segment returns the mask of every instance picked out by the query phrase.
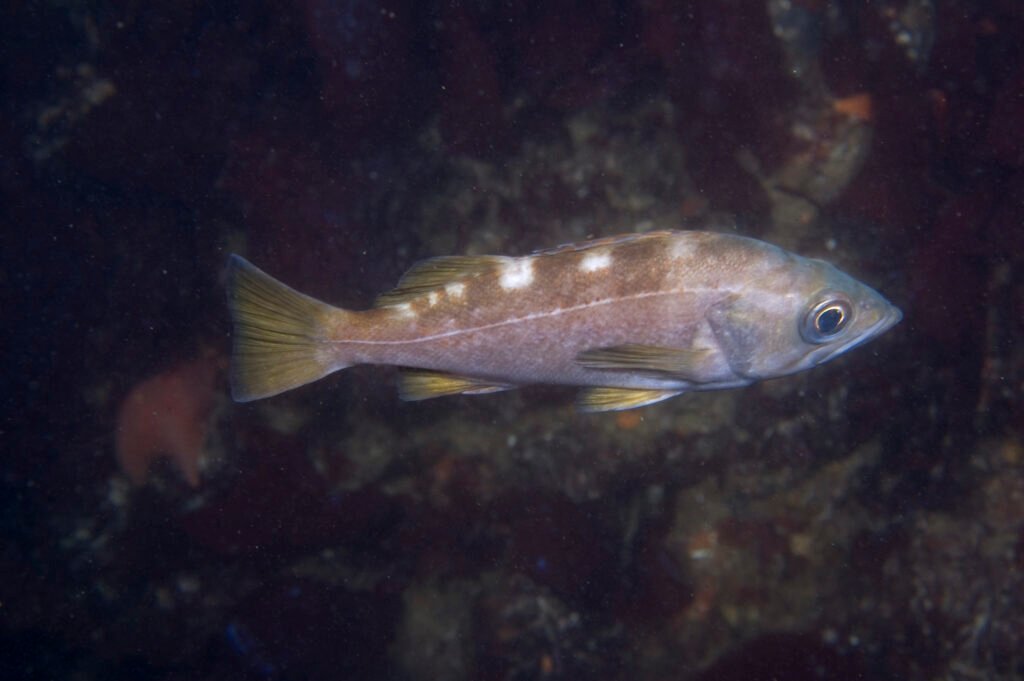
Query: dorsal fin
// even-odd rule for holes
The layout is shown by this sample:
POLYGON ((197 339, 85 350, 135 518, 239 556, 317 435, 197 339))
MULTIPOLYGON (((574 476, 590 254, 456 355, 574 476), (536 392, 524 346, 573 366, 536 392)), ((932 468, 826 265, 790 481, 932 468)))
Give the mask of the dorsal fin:
POLYGON ((453 282, 476 276, 493 268, 508 259, 501 256, 444 256, 431 258, 415 263, 400 279, 396 287, 392 290, 381 294, 375 302, 375 307, 381 307, 403 303, 453 282))
POLYGON ((585 241, 562 244, 552 248, 535 251, 531 255, 540 256, 558 255, 563 253, 585 251, 594 248, 610 247, 665 238, 671 236, 674 232, 670 230, 661 230, 642 233, 632 233, 593 239, 585 241))
MULTIPOLYGON (((477 256, 443 256, 426 259, 416 263, 402 276, 394 289, 378 296, 374 306, 382 307, 404 303, 451 283, 480 275, 493 269, 499 265, 513 259, 506 256, 481 255, 477 256)), ((537 251, 527 257, 544 257, 599 248, 643 243, 671 236, 674 232, 667 230, 642 233, 634 233, 560 245, 551 249, 537 251)))

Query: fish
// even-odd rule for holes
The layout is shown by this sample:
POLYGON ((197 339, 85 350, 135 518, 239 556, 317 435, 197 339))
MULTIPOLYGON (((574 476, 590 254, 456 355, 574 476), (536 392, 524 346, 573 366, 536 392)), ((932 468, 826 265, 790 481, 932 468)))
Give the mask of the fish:
POLYGON ((902 319, 902 313, 876 291, 824 261, 800 256, 760 240, 728 233, 668 230, 592 239, 518 257, 485 255, 441 256, 419 262, 401 277, 395 289, 380 295, 372 308, 360 311, 338 308, 292 289, 238 255, 230 255, 227 271, 228 302, 233 320, 232 395, 239 403, 270 397, 357 364, 400 366, 399 397, 412 401, 450 395, 481 395, 533 384, 555 384, 581 387, 577 407, 584 412, 618 411, 646 406, 687 392, 735 388, 817 367, 884 333, 902 319))

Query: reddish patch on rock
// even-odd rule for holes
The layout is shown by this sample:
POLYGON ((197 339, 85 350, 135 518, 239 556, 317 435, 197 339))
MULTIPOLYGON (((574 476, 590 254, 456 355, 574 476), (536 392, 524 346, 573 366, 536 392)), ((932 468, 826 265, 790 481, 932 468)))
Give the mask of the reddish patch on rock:
POLYGON ((353 491, 334 490, 307 456, 308 443, 302 438, 284 436, 261 428, 237 434, 236 446, 245 462, 241 473, 225 488, 210 495, 204 504, 182 517, 183 528, 197 544, 223 555, 286 555, 299 551, 386 536, 395 517, 396 504, 376 488, 368 487, 353 491))
POLYGON ((198 487, 199 471, 215 395, 215 381, 221 362, 220 358, 211 356, 185 362, 137 384, 129 393, 119 408, 116 430, 116 455, 121 468, 134 484, 141 485, 146 481, 151 464, 159 458, 169 458, 191 487, 198 487))

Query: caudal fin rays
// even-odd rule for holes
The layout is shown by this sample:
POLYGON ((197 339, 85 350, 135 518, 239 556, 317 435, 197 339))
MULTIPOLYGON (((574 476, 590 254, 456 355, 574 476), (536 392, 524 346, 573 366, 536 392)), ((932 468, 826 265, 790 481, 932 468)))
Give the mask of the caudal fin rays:
POLYGON ((263 272, 240 256, 232 255, 229 260, 227 274, 228 302, 234 324, 231 382, 232 397, 237 401, 245 402, 271 396, 319 379, 345 366, 334 360, 325 344, 327 322, 345 312, 296 291, 263 272))

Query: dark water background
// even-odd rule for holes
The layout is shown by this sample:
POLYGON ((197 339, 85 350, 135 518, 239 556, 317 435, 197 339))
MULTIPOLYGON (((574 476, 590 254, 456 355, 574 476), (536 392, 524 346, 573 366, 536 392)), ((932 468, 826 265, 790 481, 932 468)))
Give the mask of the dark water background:
POLYGON ((1024 677, 1024 283, 1024 4, 1013 0, 519 2, 271 0, 264 2, 12 2, 0 7, 0 276, 4 329, 0 675, 5 679, 1004 679, 1024 677), (239 406, 227 398, 224 371, 230 339, 222 276, 227 253, 240 252, 294 287, 347 307, 365 307, 419 257, 458 253, 520 254, 591 236, 680 227, 737 231, 833 262, 876 288, 904 310, 904 321, 882 338, 820 369, 745 389, 689 396, 626 415, 577 415, 568 389, 545 388, 411 404, 397 401, 389 369, 357 368, 272 400, 239 406), (155 401, 156 419, 127 408, 140 393, 155 401), (116 435, 133 429, 145 447, 129 452, 116 435))

